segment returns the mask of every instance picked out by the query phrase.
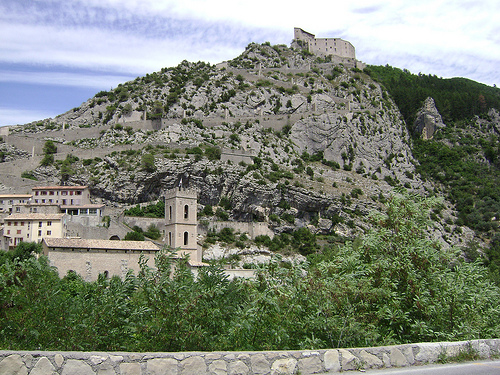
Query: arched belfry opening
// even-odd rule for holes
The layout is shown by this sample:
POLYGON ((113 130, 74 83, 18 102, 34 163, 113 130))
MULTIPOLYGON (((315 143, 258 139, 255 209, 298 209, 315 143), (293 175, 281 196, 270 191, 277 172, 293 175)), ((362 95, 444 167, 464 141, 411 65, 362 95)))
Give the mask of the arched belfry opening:
POLYGON ((197 238, 197 192, 193 189, 188 188, 183 186, 182 179, 176 188, 168 190, 165 194, 165 216, 166 226, 165 230, 166 236, 165 240, 166 244, 173 248, 177 249, 179 255, 185 254, 189 254, 191 260, 201 262, 201 247, 198 251, 197 238))

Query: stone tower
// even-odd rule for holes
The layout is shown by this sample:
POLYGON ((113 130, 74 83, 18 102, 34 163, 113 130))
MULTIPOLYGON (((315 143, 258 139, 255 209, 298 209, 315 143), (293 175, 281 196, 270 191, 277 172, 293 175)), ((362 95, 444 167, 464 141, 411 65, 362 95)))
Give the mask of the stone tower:
POLYGON ((198 250, 197 239, 197 191, 183 187, 179 187, 167 191, 165 195, 165 217, 166 221, 165 244, 178 250, 179 255, 189 254, 192 261, 201 262, 201 251, 198 250))

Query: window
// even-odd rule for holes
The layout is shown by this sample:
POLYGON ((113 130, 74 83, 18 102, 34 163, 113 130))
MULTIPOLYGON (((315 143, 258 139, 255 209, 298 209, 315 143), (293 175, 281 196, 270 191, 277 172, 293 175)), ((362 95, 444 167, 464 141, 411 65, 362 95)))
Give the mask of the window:
POLYGON ((49 229, 47 232, 48 237, 49 236, 51 235, 51 231, 49 229))
POLYGON ((10 234, 10 230, 7 230, 7 234, 10 234))
POLYGON ((12 205, 14 204, 13 200, 9 200, 9 204, 12 205))
POLYGON ((16 234, 17 232, 17 234, 21 234, 21 230, 17 230, 16 234))
POLYGON ((172 220, 172 206, 169 206, 169 220, 172 220))
POLYGON ((20 211, 20 207, 16 207, 16 213, 19 213, 20 211))
POLYGON ((184 246, 187 246, 188 244, 189 233, 188 232, 184 232, 184 246))
POLYGON ((37 213, 37 208, 33 208, 33 213, 37 213))
POLYGON ((89 215, 97 215, 97 209, 89 209, 89 215))
POLYGON ((22 220, 20 223, 21 226, 24 226, 24 222, 22 220))
POLYGON ((50 195, 54 195, 54 191, 50 191, 49 194, 50 195))
POLYGON ((62 190, 61 195, 67 196, 65 195, 68 195, 67 191, 63 191, 62 190))
POLYGON ((52 223, 50 222, 52 221, 48 221, 47 224, 47 226, 51 226, 52 223))
POLYGON ((81 191, 77 191, 76 190, 75 195, 82 195, 82 192, 81 191))
POLYGON ((42 221, 39 221, 39 226, 41 229, 42 225, 42 221))
POLYGON ((168 239, 169 246, 172 246, 172 232, 169 232, 169 241, 168 239))
POLYGON ((189 215, 189 207, 190 206, 186 205, 184 207, 184 219, 188 219, 189 215))
POLYGON ((38 236, 41 237, 42 235, 42 231, 40 230, 38 230, 38 236))
POLYGON ((16 220, 14 223, 14 226, 17 226, 18 222, 16 220))
POLYGON ((11 222, 9 220, 8 222, 8 226, 11 226, 11 222))

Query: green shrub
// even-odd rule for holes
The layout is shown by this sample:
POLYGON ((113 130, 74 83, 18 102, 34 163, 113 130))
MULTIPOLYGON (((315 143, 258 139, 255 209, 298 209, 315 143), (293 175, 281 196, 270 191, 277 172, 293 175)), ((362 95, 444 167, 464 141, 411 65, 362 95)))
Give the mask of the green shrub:
POLYGON ((126 234, 124 238, 125 241, 144 241, 145 239, 144 234, 140 232, 135 231, 131 231, 126 234))

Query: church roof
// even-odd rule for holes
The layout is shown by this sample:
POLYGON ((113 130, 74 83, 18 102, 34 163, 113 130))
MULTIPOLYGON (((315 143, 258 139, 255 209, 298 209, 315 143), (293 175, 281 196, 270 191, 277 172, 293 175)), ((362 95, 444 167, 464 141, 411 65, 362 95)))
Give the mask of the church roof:
POLYGON ((47 247, 51 248, 66 249, 108 250, 123 251, 127 250, 130 251, 158 251, 160 250, 158 246, 152 242, 148 241, 126 241, 106 240, 84 239, 54 238, 45 238, 44 241, 47 247))

